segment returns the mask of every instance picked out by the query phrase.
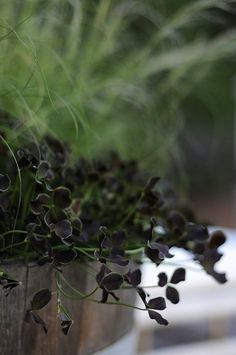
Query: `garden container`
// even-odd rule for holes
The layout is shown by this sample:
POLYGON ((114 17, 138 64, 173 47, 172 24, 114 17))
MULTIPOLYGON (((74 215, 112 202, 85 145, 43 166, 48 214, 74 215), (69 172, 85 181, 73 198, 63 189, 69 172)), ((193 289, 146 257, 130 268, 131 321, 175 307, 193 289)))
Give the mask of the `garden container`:
MULTIPOLYGON (((62 298, 62 303, 69 311, 74 321, 74 323, 67 335, 62 333, 60 325, 60 321, 57 316, 57 307, 56 286, 54 274, 55 270, 49 265, 41 267, 34 264, 27 264, 20 260, 5 263, 4 267, 12 277, 22 282, 22 284, 12 290, 7 297, 1 289, 0 296, 1 307, 0 310, 0 355, 7 355, 80 355, 92 354, 101 351, 105 353, 105 349, 126 336, 126 345, 125 354, 134 354, 127 343, 130 332, 133 326, 133 310, 128 307, 124 307, 117 305, 94 303, 89 301, 68 299, 62 298), (30 303, 34 294, 40 290, 46 288, 50 289, 53 294, 52 298, 48 305, 37 312, 45 322, 48 330, 47 334, 43 331, 42 327, 33 322, 28 323, 24 321, 26 312, 30 307, 30 303)), ((63 274, 70 283, 74 287, 84 293, 88 293, 94 289, 97 285, 95 279, 84 270, 84 265, 75 262, 63 268, 63 274)), ((115 293, 121 297, 122 302, 130 304, 134 304, 135 300, 135 291, 126 289, 115 293)), ((101 300, 101 295, 99 291, 92 297, 101 300)))

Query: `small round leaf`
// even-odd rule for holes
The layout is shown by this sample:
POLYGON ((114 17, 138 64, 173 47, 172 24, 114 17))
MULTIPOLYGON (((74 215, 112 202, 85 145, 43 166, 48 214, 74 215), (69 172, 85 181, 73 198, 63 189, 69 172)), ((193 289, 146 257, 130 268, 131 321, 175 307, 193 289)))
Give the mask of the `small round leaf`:
POLYGON ((105 288, 106 290, 110 291, 120 289, 121 286, 123 282, 123 278, 122 275, 119 274, 114 272, 111 272, 103 278, 101 283, 100 286, 105 288))
POLYGON ((171 278, 170 283, 175 284, 177 284, 182 281, 185 281, 186 272, 184 268, 179 268, 175 270, 171 278))
POLYGON ((167 284, 168 278, 166 274, 167 273, 162 272, 158 274, 159 282, 158 281, 158 286, 163 287, 167 284))
POLYGON ((71 192, 68 188, 64 187, 59 187, 54 190, 53 199, 54 203, 56 207, 64 209, 70 206, 72 201, 71 198, 71 192))
POLYGON ((8 175, 6 175, 0 174, 0 192, 4 192, 8 190, 10 186, 11 182, 11 181, 8 175))
POLYGON ((166 295, 167 299, 171 301, 174 305, 175 304, 179 303, 179 295, 178 291, 174 288, 170 286, 169 285, 166 289, 166 295))
POLYGON ((67 238, 72 235, 72 229, 71 222, 69 220, 65 219, 63 220, 58 222, 53 225, 52 229, 58 237, 62 238, 67 238))
POLYGON ((76 251, 72 249, 68 250, 66 250, 60 251, 55 254, 55 258, 56 262, 57 262, 61 264, 67 264, 73 261, 77 256, 78 255, 76 251))
POLYGON ((158 297, 156 298, 150 299, 148 303, 148 307, 153 309, 160 310, 164 310, 166 307, 166 303, 164 298, 162 297, 158 297))
POLYGON ((148 312, 150 318, 155 320, 158 324, 166 326, 168 325, 168 321, 161 316, 160 313, 150 310, 148 312))
POLYGON ((209 247, 213 249, 218 247, 225 243, 226 239, 226 238, 223 232, 221 231, 216 231, 212 233, 209 244, 209 247))
POLYGON ((33 296, 33 300, 31 302, 31 310, 37 310, 41 309, 47 305, 50 302, 51 298, 51 293, 49 289, 44 289, 40 291, 33 296))
POLYGON ((134 287, 138 286, 141 282, 141 276, 142 278, 141 270, 139 269, 137 269, 133 271, 130 276, 130 282, 134 287))

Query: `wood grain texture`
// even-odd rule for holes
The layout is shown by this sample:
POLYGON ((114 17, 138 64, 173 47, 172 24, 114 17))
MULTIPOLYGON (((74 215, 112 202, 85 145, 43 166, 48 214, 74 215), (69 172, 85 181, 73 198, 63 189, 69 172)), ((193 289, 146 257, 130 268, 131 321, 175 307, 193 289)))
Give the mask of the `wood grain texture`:
MULTIPOLYGON (((0 289, 0 299, 1 303, 0 314, 0 355, 7 355, 84 355, 91 354, 106 347, 114 342, 124 335, 132 328, 133 322, 133 313, 132 309, 122 307, 118 305, 107 305, 94 303, 87 301, 70 300, 63 298, 63 303, 67 308, 72 316, 74 323, 68 335, 64 335, 60 328, 60 323, 57 317, 57 301, 54 295, 49 304, 37 313, 44 319, 48 329, 48 334, 45 334, 41 328, 33 323, 28 324, 24 322, 24 317, 26 309, 30 307, 30 301, 35 293, 44 288, 48 288, 53 291, 56 289, 55 283, 54 272, 50 265, 42 267, 36 266, 30 267, 21 262, 16 263, 10 263, 4 266, 7 271, 15 278, 23 282, 24 284, 14 289, 7 298, 0 289)), ((64 268, 64 275, 71 285, 84 293, 88 293, 96 287, 96 281, 90 275, 85 273, 80 264, 75 263, 72 265, 64 268)), ((134 304, 135 299, 135 292, 132 290, 121 290, 118 293, 122 302, 134 304)), ((92 297, 101 300, 101 295, 99 291, 92 297)), ((95 262, 93 266, 97 266, 95 262)))
POLYGON ((18 351, 22 348, 22 335, 24 323, 25 305, 25 286, 27 275, 27 267, 20 267, 19 262, 15 265, 10 263, 5 267, 11 276, 23 283, 22 286, 19 286, 7 296, 5 294, 1 289, 0 292, 0 354, 6 355, 15 354, 22 354, 18 351))

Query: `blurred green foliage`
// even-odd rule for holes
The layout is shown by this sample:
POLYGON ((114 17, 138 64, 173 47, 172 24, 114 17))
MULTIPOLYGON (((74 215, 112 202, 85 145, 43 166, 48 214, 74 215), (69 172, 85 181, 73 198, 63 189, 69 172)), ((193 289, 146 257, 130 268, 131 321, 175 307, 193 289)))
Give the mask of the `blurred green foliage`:
MULTIPOLYGON (((204 160, 215 159, 215 147, 222 144, 222 129, 224 139, 231 140, 233 129, 233 78, 235 74, 236 36, 236 1, 226 0, 148 0, 50 0, 0 0, 1 9, 0 30, 0 107, 25 120, 21 130, 31 130, 41 135, 47 130, 71 142, 75 154, 91 156, 103 154, 112 149, 118 150, 122 156, 138 158, 144 166, 162 173, 167 173, 187 184, 189 177, 188 162, 192 153, 197 158, 199 154, 198 145, 203 149, 204 160)), ((9 141, 13 142, 21 132, 9 132, 9 141)), ((203 181, 201 172, 196 178, 193 162, 193 179, 203 181)), ((231 151, 232 146, 226 142, 226 155, 231 151)), ((214 162, 205 168, 215 169, 214 162)))

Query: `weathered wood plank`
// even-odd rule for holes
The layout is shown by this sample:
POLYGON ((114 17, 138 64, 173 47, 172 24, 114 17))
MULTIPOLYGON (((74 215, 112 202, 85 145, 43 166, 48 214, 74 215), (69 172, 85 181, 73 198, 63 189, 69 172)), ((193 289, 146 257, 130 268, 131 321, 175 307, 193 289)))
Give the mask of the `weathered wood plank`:
MULTIPOLYGON (((116 305, 107 305, 94 303, 87 301, 83 301, 63 299, 63 303, 68 309, 74 320, 74 324, 68 335, 64 335, 61 331, 59 322, 57 318, 57 300, 54 294, 51 301, 44 309, 39 311, 39 315, 43 318, 47 325, 49 334, 45 334, 41 328, 35 324, 28 324, 24 322, 24 317, 26 309, 30 306, 30 301, 35 293, 41 289, 48 288, 53 291, 56 290, 54 274, 54 270, 50 266, 38 267, 40 266, 28 267, 20 261, 19 263, 6 265, 6 268, 14 277, 22 281, 23 285, 17 288, 6 298, 1 290, 0 295, 1 304, 0 315, 0 355, 50 355, 54 354, 61 355, 82 355, 91 354, 111 344, 124 335, 131 329, 133 322, 133 314, 132 309, 126 308, 116 305)), ((75 263, 72 265, 64 268, 64 275, 71 285, 84 293, 90 293, 96 286, 96 281, 82 269, 81 271, 81 265, 75 263)), ((123 290, 118 293, 123 303, 133 303, 135 296, 134 292, 127 290, 123 290)), ((97 299, 102 298, 98 291, 93 297, 97 299)))
POLYGON ((27 276, 27 268, 21 263, 11 263, 6 264, 5 268, 9 273, 12 277, 24 283, 12 290, 10 294, 6 296, 4 291, 0 289, 0 355, 14 355, 21 354, 22 344, 22 333, 24 321, 25 307, 25 287, 27 276))

